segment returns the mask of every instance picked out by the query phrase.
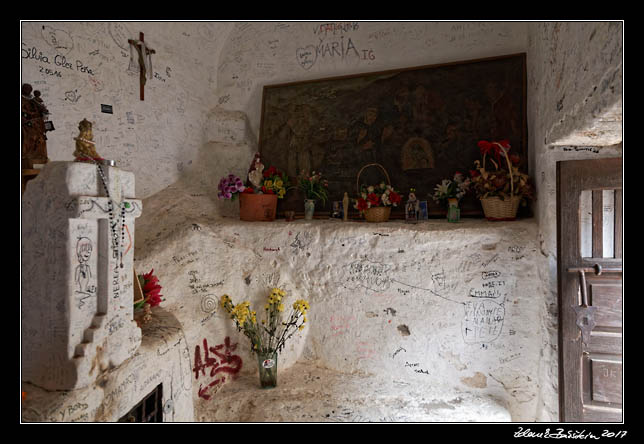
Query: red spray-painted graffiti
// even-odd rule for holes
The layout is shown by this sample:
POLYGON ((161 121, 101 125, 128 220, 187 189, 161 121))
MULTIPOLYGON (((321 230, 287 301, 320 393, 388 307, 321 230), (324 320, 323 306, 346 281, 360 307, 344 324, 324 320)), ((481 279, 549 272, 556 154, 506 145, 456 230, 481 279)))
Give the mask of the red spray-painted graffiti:
MULTIPOLYGON (((198 379, 200 375, 206 377, 206 369, 210 368, 210 373, 208 377, 214 377, 221 373, 229 374, 235 380, 242 367, 242 360, 240 356, 231 353, 237 348, 237 344, 230 344, 230 337, 226 337, 223 344, 220 344, 213 347, 209 347, 206 338, 203 339, 204 356, 202 361, 201 350, 199 345, 195 345, 195 356, 193 372, 195 373, 195 378, 198 379), (214 354, 217 357, 213 357, 210 353, 214 354)), ((211 381, 204 388, 200 383, 198 393, 199 397, 208 400, 212 397, 207 393, 209 389, 221 383, 225 382, 226 378, 223 374, 222 376, 211 381)))

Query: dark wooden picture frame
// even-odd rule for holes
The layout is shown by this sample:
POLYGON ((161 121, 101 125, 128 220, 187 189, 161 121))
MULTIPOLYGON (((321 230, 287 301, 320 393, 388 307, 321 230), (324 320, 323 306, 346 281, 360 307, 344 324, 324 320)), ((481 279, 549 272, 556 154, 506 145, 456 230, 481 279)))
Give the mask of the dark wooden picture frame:
MULTIPOLYGON (((385 168, 395 189, 402 193, 405 201, 410 188, 415 188, 419 199, 428 201, 428 217, 444 216, 446 211, 431 198, 436 184, 453 177, 456 170, 466 174, 474 167, 474 161, 481 158, 477 141, 509 139, 512 153, 521 155, 520 170, 528 172, 528 160, 526 104, 526 53, 521 53, 473 60, 263 86, 263 92, 259 141, 259 149, 264 165, 277 167, 294 179, 301 172, 320 171, 329 182, 329 198, 325 206, 316 204, 316 216, 329 217, 333 200, 341 200, 345 191, 353 198, 357 197, 356 181, 358 172, 365 164, 378 163, 385 168)), ((278 206, 278 216, 287 210, 303 211, 302 194, 290 191, 278 206)), ((461 216, 482 216, 481 203, 473 196, 467 196, 461 203, 461 216)), ((359 182, 374 184, 385 180, 377 167, 362 173, 359 182)), ((404 218, 403 208, 392 210, 392 218, 404 218)), ((350 217, 358 216, 351 205, 350 217)))

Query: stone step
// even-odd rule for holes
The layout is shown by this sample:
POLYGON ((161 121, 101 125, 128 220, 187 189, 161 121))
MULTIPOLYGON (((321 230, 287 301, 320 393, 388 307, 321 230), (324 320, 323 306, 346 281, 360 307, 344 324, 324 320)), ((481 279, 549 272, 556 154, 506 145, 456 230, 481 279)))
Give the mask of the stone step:
POLYGON ((101 313, 94 315, 94 316, 91 323, 91 327, 96 328, 100 328, 103 324, 107 316, 107 314, 100 314, 101 313))
POLYGON ((91 344, 91 342, 83 342, 79 344, 75 347, 75 349, 74 358, 78 358, 86 356, 86 352, 87 346, 91 344))

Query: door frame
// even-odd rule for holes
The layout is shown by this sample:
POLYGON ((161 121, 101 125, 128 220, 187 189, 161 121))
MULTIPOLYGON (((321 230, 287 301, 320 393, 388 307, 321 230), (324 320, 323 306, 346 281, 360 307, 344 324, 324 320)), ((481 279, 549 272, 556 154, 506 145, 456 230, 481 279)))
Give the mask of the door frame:
MULTIPOLYGON (((610 268, 623 261, 623 253, 620 247, 621 258, 581 258, 579 227, 580 194, 583 189, 623 189, 622 158, 609 158, 557 161, 556 168, 557 254, 558 326, 559 382, 558 386, 559 398, 559 417, 561 422, 583 422, 584 415, 582 402, 583 386, 581 379, 582 366, 580 357, 583 351, 581 337, 572 340, 565 336, 572 327, 576 328, 576 315, 572 307, 575 302, 570 295, 577 294, 579 279, 577 274, 567 272, 568 268, 577 267, 593 267, 596 263, 603 267, 610 268), (585 175, 572 173, 581 170, 591 172, 585 175), (597 177, 602 177, 601 184, 597 184, 597 177), (619 174, 614 174, 619 163, 619 174), (569 240, 568 245, 564 245, 564 238, 569 240), (568 193, 564 206, 564 193, 568 193), (577 220, 577 226, 573 226, 571 222, 577 220), (570 235, 575 229, 577 234, 570 235)), ((615 238, 616 243, 623 240, 615 238)))

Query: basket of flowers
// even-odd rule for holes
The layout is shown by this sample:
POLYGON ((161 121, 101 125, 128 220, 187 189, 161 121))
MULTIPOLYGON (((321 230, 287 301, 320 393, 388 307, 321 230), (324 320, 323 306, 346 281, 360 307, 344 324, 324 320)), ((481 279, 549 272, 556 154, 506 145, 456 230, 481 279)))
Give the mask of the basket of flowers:
POLYGON ((533 189, 528 175, 519 171, 518 166, 520 159, 516 154, 508 154, 511 147, 508 140, 499 141, 479 141, 478 145, 481 151, 483 161, 475 160, 475 169, 470 171, 473 188, 481 202, 485 216, 489 221, 515 220, 519 204, 526 205, 528 200, 534 198, 533 189), (485 165, 490 153, 489 159, 495 167, 495 171, 487 171, 485 165), (502 155, 505 162, 500 161, 502 155))
POLYGON ((377 163, 373 163, 364 166, 357 175, 356 186, 359 197, 356 201, 354 208, 358 209, 368 222, 384 222, 388 220, 390 216, 392 206, 396 206, 400 203, 402 199, 392 186, 387 172, 383 166, 377 163), (382 171, 388 183, 381 182, 376 185, 372 185, 360 184, 360 176, 365 169, 374 166, 379 167, 382 171))

